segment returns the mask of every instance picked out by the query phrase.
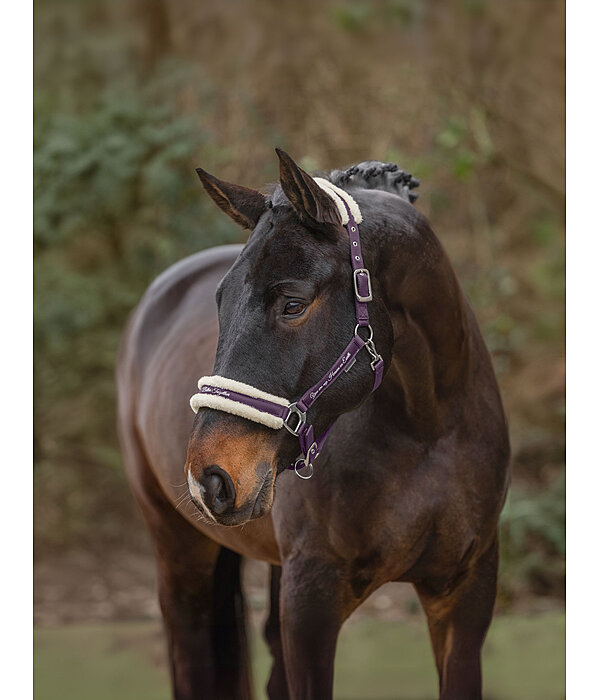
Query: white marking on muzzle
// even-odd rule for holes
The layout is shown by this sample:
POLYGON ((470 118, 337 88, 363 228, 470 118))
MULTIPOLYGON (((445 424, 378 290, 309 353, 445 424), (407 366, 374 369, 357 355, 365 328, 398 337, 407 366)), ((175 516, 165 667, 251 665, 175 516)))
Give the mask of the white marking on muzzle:
POLYGON ((217 522, 214 516, 204 502, 203 497, 205 490, 202 485, 198 484, 190 472, 188 472, 187 478, 189 491, 192 496, 201 506, 201 512, 209 517, 213 522, 217 522))

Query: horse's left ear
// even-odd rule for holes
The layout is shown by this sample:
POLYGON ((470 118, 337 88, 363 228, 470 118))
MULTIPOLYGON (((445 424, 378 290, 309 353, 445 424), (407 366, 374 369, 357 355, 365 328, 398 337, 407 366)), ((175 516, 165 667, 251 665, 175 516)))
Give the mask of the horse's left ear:
POLYGON ((321 189, 311 176, 299 167, 286 152, 276 147, 276 152, 280 161, 280 182, 282 189, 301 221, 309 227, 316 229, 329 237, 337 238, 341 225, 341 220, 336 206, 331 197, 321 189))
POLYGON ((206 191, 217 205, 238 224, 244 228, 254 229, 260 217, 268 207, 266 197, 259 192, 255 190, 223 181, 218 179, 202 169, 197 167, 196 171, 206 191))

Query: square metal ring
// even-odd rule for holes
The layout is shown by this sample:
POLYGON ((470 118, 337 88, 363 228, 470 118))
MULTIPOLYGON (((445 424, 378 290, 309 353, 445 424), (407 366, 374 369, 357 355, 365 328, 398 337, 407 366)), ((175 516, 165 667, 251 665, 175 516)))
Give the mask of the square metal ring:
POLYGON ((288 407, 288 413, 286 417, 283 421, 284 426, 292 435, 298 436, 301 428, 306 422, 306 413, 297 408, 296 403, 291 403, 288 407), (295 427, 291 426, 289 422, 290 418, 295 416, 297 420, 295 427))

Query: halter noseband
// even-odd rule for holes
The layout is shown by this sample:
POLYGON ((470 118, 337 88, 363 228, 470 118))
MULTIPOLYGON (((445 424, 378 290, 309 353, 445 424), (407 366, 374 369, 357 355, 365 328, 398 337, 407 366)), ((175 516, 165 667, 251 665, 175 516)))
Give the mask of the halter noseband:
POLYGON ((307 479, 312 478, 314 462, 320 453, 333 424, 323 433, 315 439, 313 426, 306 423, 306 413, 323 392, 330 387, 343 371, 348 372, 354 364, 356 357, 364 346, 371 356, 370 366, 374 374, 373 392, 377 389, 383 378, 384 363, 373 342, 373 331, 369 323, 367 303, 372 300, 372 290, 369 272, 363 263, 358 225, 363 219, 356 201, 348 193, 322 178, 314 178, 317 183, 335 202, 349 236, 353 279, 356 322, 353 338, 326 374, 297 400, 293 402, 281 397, 267 393, 245 383, 216 375, 201 378, 198 383, 200 392, 191 397, 190 404, 195 413, 202 406, 231 413, 275 429, 285 428, 299 438, 301 454, 287 469, 293 469, 300 478, 307 479), (360 338, 359 328, 366 328, 369 334, 367 339, 360 338), (307 475, 300 473, 305 467, 310 469, 307 475))

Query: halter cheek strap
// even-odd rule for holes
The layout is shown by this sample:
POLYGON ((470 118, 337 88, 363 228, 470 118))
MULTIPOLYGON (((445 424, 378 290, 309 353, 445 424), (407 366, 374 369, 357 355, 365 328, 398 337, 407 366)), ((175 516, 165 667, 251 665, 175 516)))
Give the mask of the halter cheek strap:
POLYGON ((306 423, 306 413, 312 405, 343 373, 351 370, 360 351, 365 347, 371 357, 370 365, 374 375, 373 392, 377 389, 383 379, 384 363, 373 342, 373 332, 369 322, 367 303, 373 299, 369 272, 363 261, 358 228, 358 223, 362 222, 362 215, 356 202, 348 193, 324 179, 314 178, 318 185, 331 196, 336 205, 349 236, 353 280, 356 322, 353 338, 325 375, 294 402, 263 391, 245 383, 216 375, 203 377, 198 382, 199 392, 191 397, 190 404, 195 413, 202 406, 231 413, 275 429, 285 428, 299 439, 301 454, 288 468, 293 469, 300 478, 307 479, 312 476, 314 463, 320 452, 333 425, 315 439, 313 426, 306 423), (364 340, 359 334, 360 327, 368 330, 368 337, 364 340))

